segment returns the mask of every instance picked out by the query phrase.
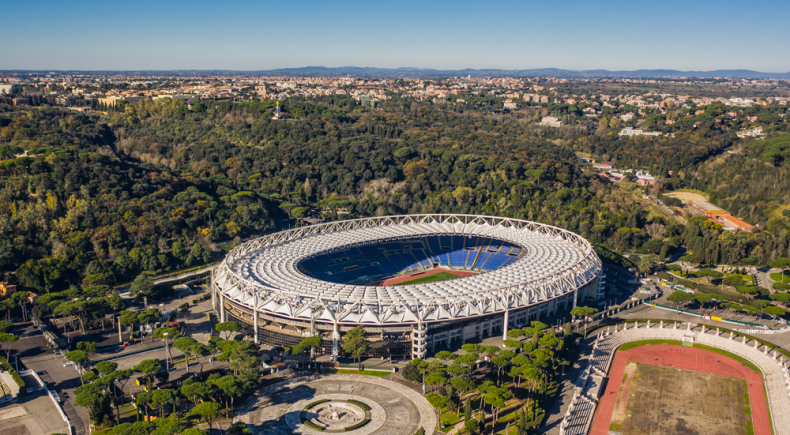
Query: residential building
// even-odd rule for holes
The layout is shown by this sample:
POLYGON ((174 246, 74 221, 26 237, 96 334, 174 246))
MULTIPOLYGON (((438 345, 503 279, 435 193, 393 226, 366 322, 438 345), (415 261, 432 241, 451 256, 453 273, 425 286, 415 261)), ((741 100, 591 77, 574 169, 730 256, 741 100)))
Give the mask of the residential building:
POLYGON ((547 117, 543 117, 540 123, 541 126, 556 127, 554 128, 562 126, 561 125, 561 121, 559 121, 556 117, 546 116, 547 117))
POLYGON ((0 84, 0 95, 4 94, 8 95, 23 91, 22 90, 22 86, 18 84, 0 84))

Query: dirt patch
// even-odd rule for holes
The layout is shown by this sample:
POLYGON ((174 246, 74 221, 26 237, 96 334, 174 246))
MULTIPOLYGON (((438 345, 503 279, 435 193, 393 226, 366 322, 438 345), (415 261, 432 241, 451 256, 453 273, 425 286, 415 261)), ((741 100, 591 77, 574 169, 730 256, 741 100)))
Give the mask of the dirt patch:
POLYGON ((676 345, 658 344, 641 346, 617 352, 611 366, 607 387, 599 402, 590 432, 591 435, 607 435, 634 434, 638 435, 679 434, 739 434, 772 435, 771 427, 761 374, 753 371, 739 362, 710 350, 676 345), (631 375, 625 373, 637 362, 639 368, 631 375), (621 403, 625 409, 621 415, 621 403))
POLYGON ((685 204, 693 204, 694 202, 698 202, 702 201, 703 202, 707 201, 707 198, 699 194, 688 192, 672 192, 670 193, 666 193, 665 196, 672 197, 679 199, 685 204))
POLYGON ((622 420, 611 422, 621 425, 623 434, 643 435, 662 434, 747 434, 751 423, 746 380, 655 365, 639 364, 630 387, 630 391, 626 390, 629 397, 620 399, 626 404, 622 420))

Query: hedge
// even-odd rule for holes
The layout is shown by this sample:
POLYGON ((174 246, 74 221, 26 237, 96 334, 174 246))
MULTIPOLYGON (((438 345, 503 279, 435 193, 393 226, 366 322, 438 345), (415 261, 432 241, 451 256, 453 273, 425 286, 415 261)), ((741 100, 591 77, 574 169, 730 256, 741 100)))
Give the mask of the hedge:
POLYGON ((12 374, 11 375, 20 388, 20 392, 25 391, 25 384, 21 377, 13 368, 7 361, 4 357, 0 357, 0 367, 12 374))
POLYGON ((370 407, 365 404, 365 403, 350 399, 347 402, 360 407, 361 408, 365 411, 369 411, 370 409, 370 407))
POLYGON ((322 399, 324 400, 319 400, 311 403, 306 406, 305 406, 304 410, 306 411, 313 407, 322 403, 328 402, 331 400, 329 399, 322 399))
POLYGON ((319 431, 324 431, 324 428, 315 424, 308 420, 303 420, 303 423, 310 428, 319 431))
POLYGON ((349 427, 345 428, 344 432, 345 431, 347 432, 355 430, 367 424, 370 420, 370 419, 365 418, 365 419, 361 421, 361 422, 349 427))

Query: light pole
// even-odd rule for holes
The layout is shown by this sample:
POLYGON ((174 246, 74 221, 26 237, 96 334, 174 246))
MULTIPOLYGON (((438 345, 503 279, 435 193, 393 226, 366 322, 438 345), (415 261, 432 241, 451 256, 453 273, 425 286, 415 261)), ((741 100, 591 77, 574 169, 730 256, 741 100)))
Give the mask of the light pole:
POLYGON ((166 372, 169 373, 169 350, 167 338, 169 334, 169 332, 164 332, 163 334, 166 347, 166 372))

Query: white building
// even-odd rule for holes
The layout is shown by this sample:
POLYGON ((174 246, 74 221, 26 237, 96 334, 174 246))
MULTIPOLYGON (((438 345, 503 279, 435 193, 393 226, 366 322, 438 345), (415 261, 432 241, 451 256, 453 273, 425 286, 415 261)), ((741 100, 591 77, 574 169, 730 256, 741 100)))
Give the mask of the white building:
POLYGON ((660 132, 646 132, 642 130, 638 129, 634 129, 631 127, 626 127, 617 135, 622 136, 659 136, 663 134, 660 132))
POLYGON ((561 121, 560 121, 555 117, 548 116, 543 118, 542 119, 540 123, 541 126, 555 127, 560 127, 561 125, 561 121))

